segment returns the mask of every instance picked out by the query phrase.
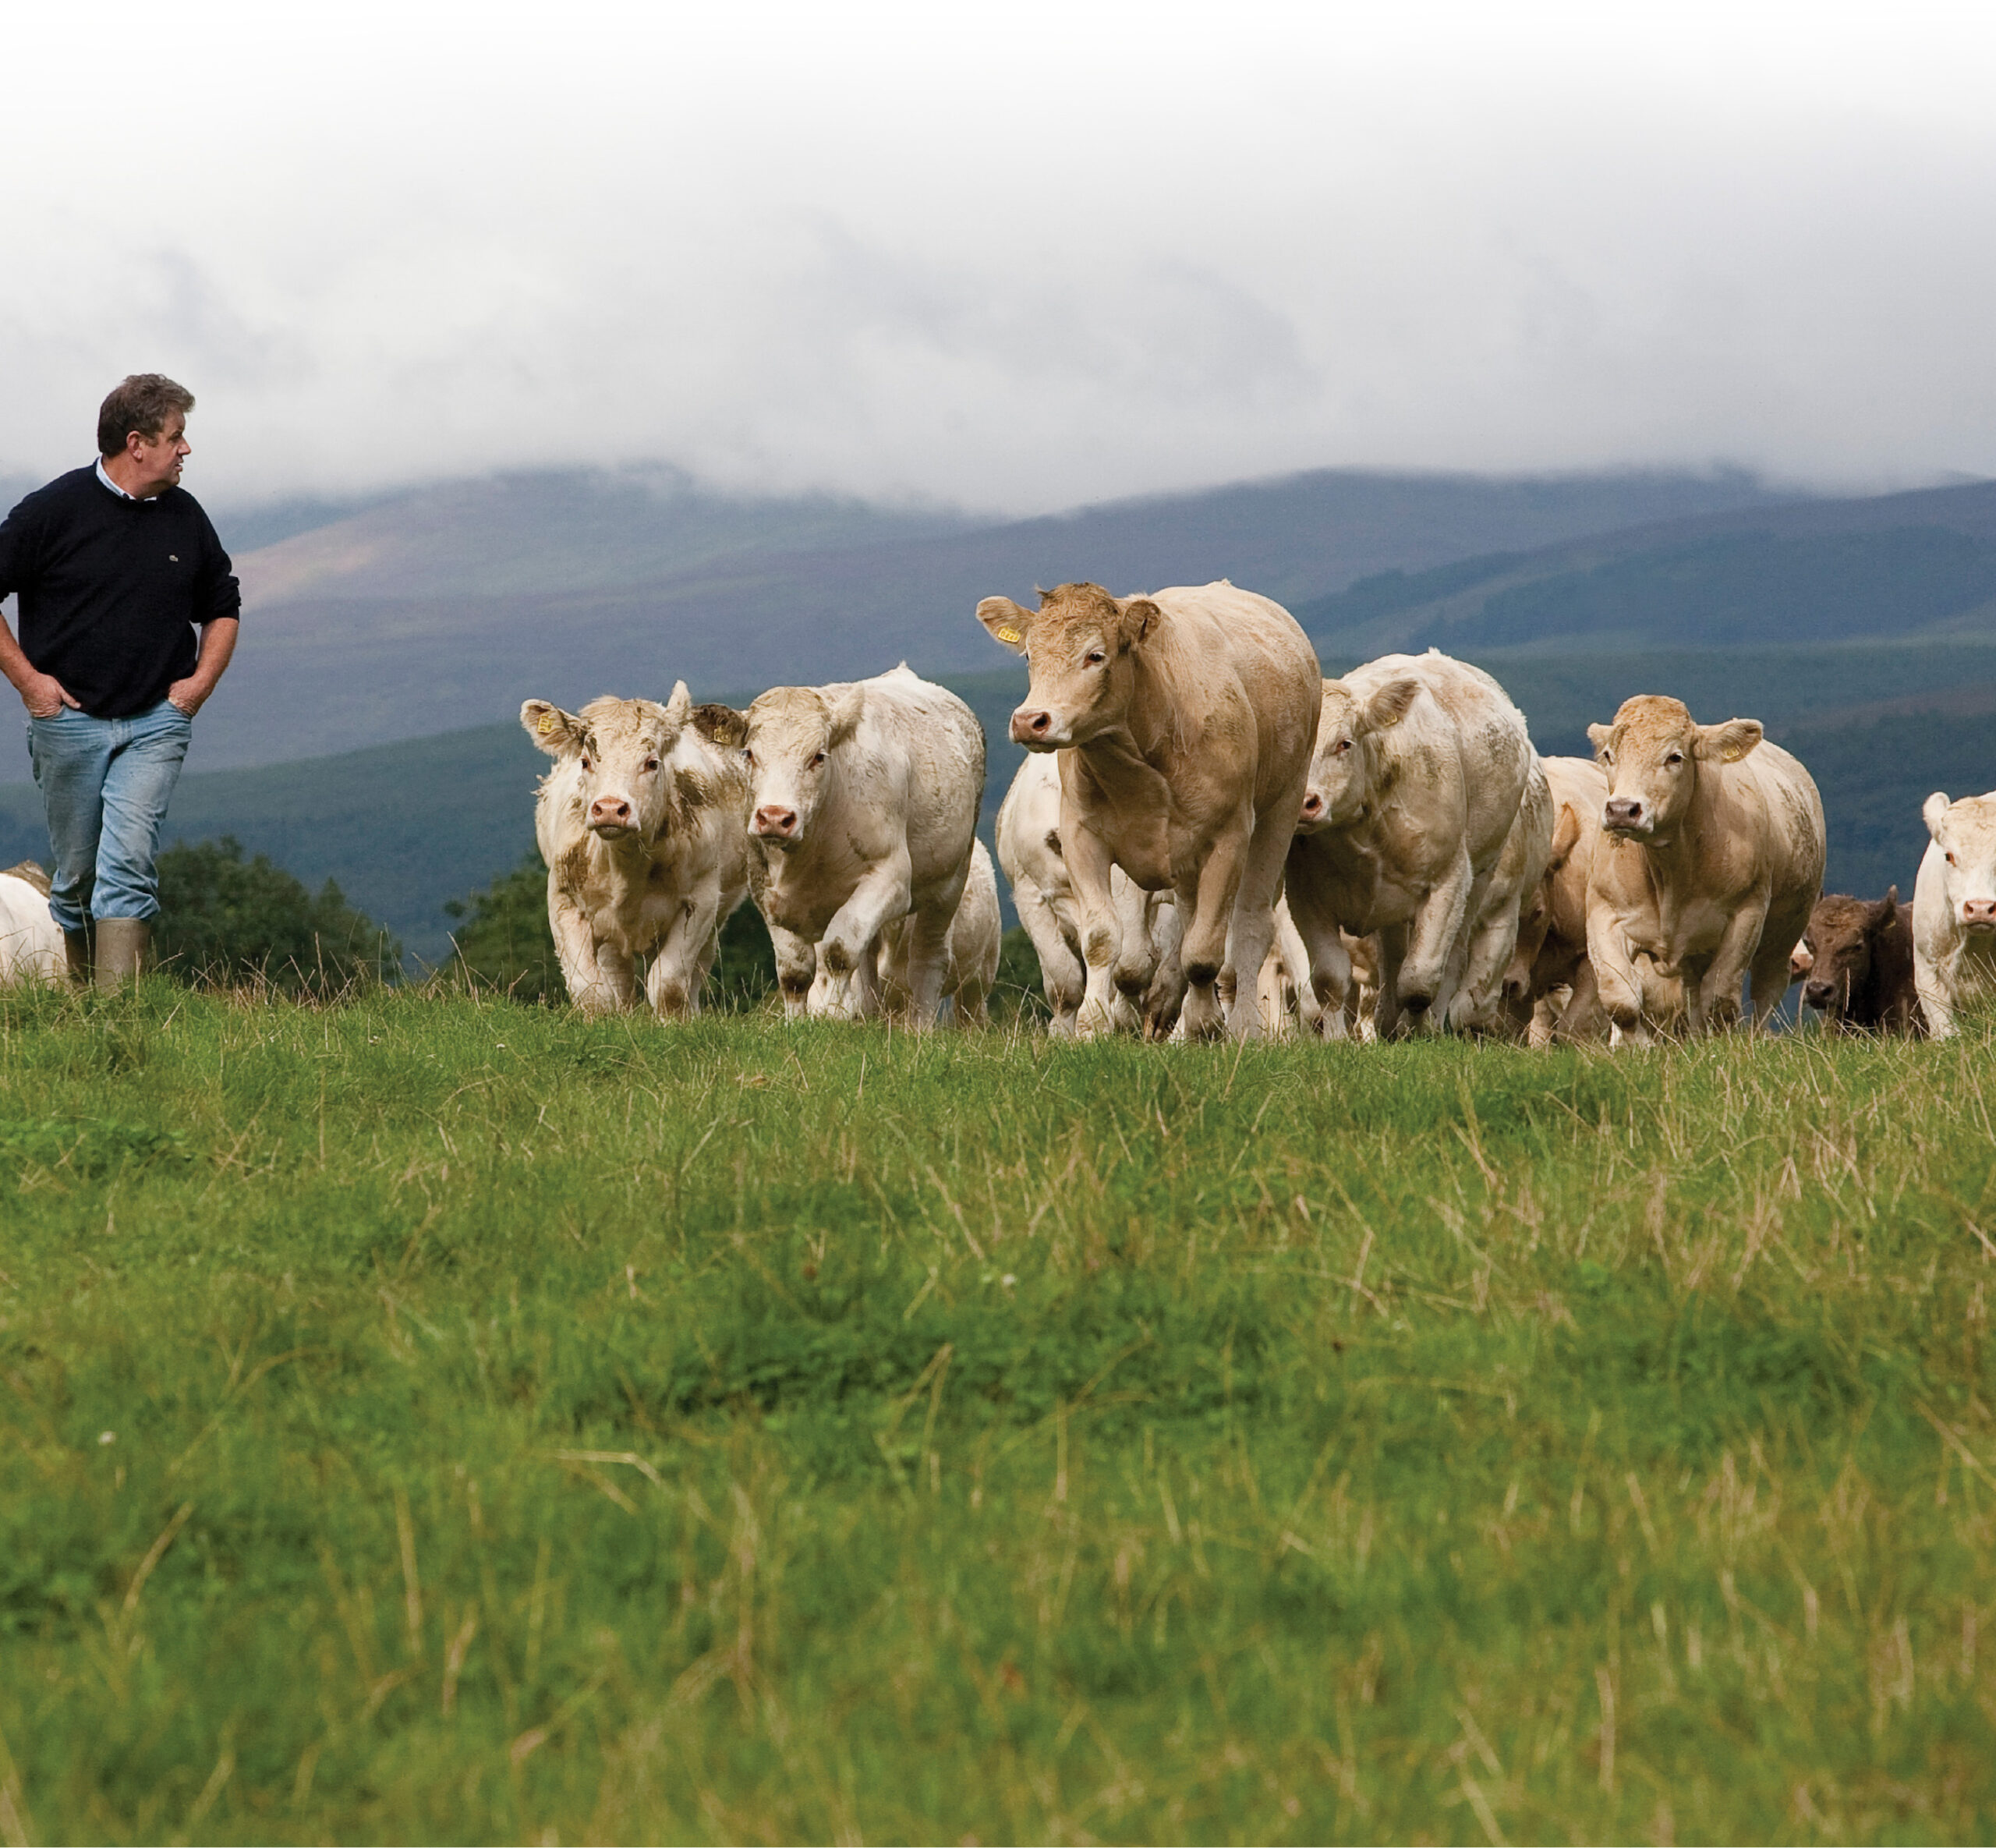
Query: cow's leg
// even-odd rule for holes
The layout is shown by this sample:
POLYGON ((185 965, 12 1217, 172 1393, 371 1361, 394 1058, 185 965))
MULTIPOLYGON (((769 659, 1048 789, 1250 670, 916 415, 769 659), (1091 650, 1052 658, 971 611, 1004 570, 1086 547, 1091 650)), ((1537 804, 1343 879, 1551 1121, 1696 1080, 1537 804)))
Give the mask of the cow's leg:
POLYGON ((660 1020, 684 1018, 699 1011, 700 993, 717 932, 719 894, 717 883, 710 881, 684 901, 671 928, 653 954, 647 979, 648 998, 660 1020))
POLYGON ((831 919, 819 943, 826 967, 835 975, 844 976, 858 969, 864 959, 877 954, 877 943, 885 927, 894 920, 905 916, 912 908, 910 862, 904 847, 891 857, 871 866, 856 883, 851 893, 831 919))
POLYGON ((1144 999, 1141 1024, 1144 1034, 1152 1040, 1163 1040, 1174 1032, 1179 1021, 1184 990, 1184 982, 1180 955, 1182 937, 1181 917, 1174 899, 1153 894, 1146 910, 1146 927, 1159 961, 1158 972, 1144 999))
POLYGON ((1274 908, 1282 884, 1285 862, 1305 791, 1304 782, 1299 780, 1291 802, 1286 796, 1258 816, 1243 857, 1242 869, 1232 907, 1226 956, 1236 979, 1228 1024, 1234 1038, 1242 1039, 1257 1038, 1265 1029, 1258 989, 1258 978, 1276 936, 1274 908))
POLYGON ((1148 991, 1157 974, 1158 961, 1148 929, 1149 894, 1126 876, 1112 873, 1111 893, 1117 920, 1118 948, 1111 976, 1118 993, 1134 1004, 1148 991))
POLYGON ((795 1021, 805 1017, 817 975, 817 952, 810 941, 765 919, 775 954, 779 989, 787 1020, 795 1021))
POLYGON ((1063 802, 1061 826, 1063 856, 1072 885, 1079 923, 1082 954, 1086 967, 1085 993, 1075 1026, 1078 1037, 1089 1039, 1113 1031, 1114 969, 1120 956, 1120 928, 1111 884, 1112 864, 1106 844, 1063 802))
POLYGON ((559 887, 550 874, 547 893, 549 919, 558 960, 572 1004, 587 1014, 612 1011, 618 1004, 614 992, 599 966, 596 947, 589 920, 572 897, 559 887))
POLYGON ((955 916, 956 902, 914 912, 908 920, 904 942, 908 959, 905 978, 908 990, 911 1024, 918 1029, 932 1028, 937 1021, 948 963, 948 936, 955 916))
POLYGON ((1494 907, 1494 915, 1484 916, 1470 933, 1460 989, 1452 1011, 1460 1024, 1486 1031, 1495 1025, 1502 980, 1516 948, 1519 929, 1518 905, 1514 896, 1494 907))
POLYGON ((1404 958, 1396 974, 1394 993, 1397 1008, 1426 1023, 1432 1008, 1446 1005, 1451 958, 1456 951, 1476 881, 1466 849, 1460 851, 1455 862, 1419 903, 1413 919, 1404 958))
POLYGON ((1958 1031, 1954 1007, 1964 946, 1959 942, 1938 956, 1931 954, 1916 937, 1914 952, 1915 986, 1930 1038, 1938 1040, 1954 1037, 1958 1031))
POLYGON ((1644 983, 1626 937, 1611 916, 1598 920, 1591 915, 1588 922, 1588 966, 1591 968, 1600 1003, 1609 1019, 1611 1046, 1647 1046, 1651 1043, 1644 1004, 1644 983))
POLYGON ((1406 958, 1410 931, 1409 924, 1401 923, 1382 927, 1374 936, 1377 944, 1376 993, 1373 1010, 1375 1039, 1385 1043, 1396 1038, 1401 1030, 1403 1019, 1399 992, 1400 972, 1406 958))
POLYGON ((1251 837, 1244 817, 1215 837, 1192 887, 1179 889, 1178 902, 1187 922, 1179 954, 1187 986, 1183 1013, 1188 1040, 1219 1037, 1226 1028, 1217 991, 1219 976, 1226 960, 1228 943, 1251 837))
MULTIPOLYGON (((1760 947, 1768 915, 1764 898, 1750 901, 1733 914, 1722 935, 1718 947, 1700 979, 1693 982, 1686 971, 1686 997, 1695 1009, 1691 1029, 1694 1036, 1709 1030, 1727 1031, 1737 1022, 1740 1012, 1742 987, 1750 965, 1760 947)), ((1785 991, 1788 955, 1796 937, 1793 931, 1779 941, 1782 984, 1785 991)))
POLYGON ((1013 887, 1013 900, 1021 926, 1027 930, 1042 971, 1043 992, 1052 1016, 1049 1031, 1058 1036, 1070 1033, 1083 996, 1085 976, 1082 965, 1071 947, 1056 914, 1036 883, 1023 880, 1013 887))
POLYGON ((1293 841, 1286 856, 1285 908, 1298 960, 1295 973, 1299 988, 1308 985, 1318 1011, 1317 1029, 1325 1038, 1346 1038, 1346 1008, 1351 969, 1327 883, 1322 879, 1306 840, 1293 841))
POLYGON ((1316 997, 1311 974, 1309 956, 1285 897, 1279 899, 1274 910, 1275 944, 1294 997, 1297 1016, 1306 1034, 1315 1036, 1322 1032, 1322 1008, 1316 997))

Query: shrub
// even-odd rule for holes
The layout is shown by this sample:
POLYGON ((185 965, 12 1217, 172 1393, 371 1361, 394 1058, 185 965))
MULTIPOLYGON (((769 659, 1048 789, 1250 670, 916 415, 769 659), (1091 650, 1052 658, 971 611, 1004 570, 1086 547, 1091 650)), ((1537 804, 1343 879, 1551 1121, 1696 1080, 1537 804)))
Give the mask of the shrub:
POLYGON ((391 979, 400 973, 401 946, 378 925, 348 903, 337 883, 329 879, 314 897, 297 878, 260 854, 246 861, 243 848, 232 835, 195 844, 176 843, 158 857, 161 912, 154 929, 156 952, 162 968, 189 982, 262 980, 292 993, 328 993, 363 982, 391 979))

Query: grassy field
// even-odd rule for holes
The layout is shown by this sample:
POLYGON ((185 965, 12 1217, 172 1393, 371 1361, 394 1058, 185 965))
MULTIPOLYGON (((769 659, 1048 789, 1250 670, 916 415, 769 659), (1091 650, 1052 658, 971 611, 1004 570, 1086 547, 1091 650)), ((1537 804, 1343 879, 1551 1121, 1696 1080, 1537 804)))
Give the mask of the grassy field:
POLYGON ((1874 1047, 1800 1036, 1621 1058, 1470 1046, 1152 1048, 714 1019, 678 1031, 405 992, 315 1012, 160 986, 106 1006, 54 996, 0 1000, 0 1831, 5 1841, 420 1839, 1985 1839, 1996 1833, 1996 1382, 1987 1329, 1996 1216, 1991 1039, 1874 1047))

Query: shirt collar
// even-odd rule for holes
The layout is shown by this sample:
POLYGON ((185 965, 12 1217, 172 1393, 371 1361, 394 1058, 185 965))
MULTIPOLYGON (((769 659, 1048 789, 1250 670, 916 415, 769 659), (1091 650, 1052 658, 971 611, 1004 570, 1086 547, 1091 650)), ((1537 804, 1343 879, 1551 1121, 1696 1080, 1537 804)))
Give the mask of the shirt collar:
POLYGON ((140 497, 129 493, 117 484, 108 473, 100 457, 95 465, 95 473, 99 482, 111 493, 126 501, 140 504, 140 497))

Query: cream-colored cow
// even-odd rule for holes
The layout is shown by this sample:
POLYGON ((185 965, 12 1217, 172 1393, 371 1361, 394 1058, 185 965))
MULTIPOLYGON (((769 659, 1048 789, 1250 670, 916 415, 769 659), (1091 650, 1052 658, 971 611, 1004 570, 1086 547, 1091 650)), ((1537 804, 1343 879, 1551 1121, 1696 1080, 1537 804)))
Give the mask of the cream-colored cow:
POLYGON ((842 997, 838 1010, 864 1016, 878 1011, 879 943, 888 925, 910 919, 904 951, 909 1016, 918 1028, 933 1025, 943 993, 950 932, 970 874, 985 774, 984 736, 973 713, 957 696, 914 674, 905 665, 863 681, 771 689, 731 720, 725 736, 739 742, 749 778, 749 888, 770 930, 787 1015, 805 1013, 821 960, 842 997))
POLYGON ((1952 802, 1943 793, 1930 795, 1922 812, 1931 836, 1916 881, 1913 925, 1915 984, 1930 1033, 1935 1039, 1951 1037, 1958 1031, 1955 1014, 1963 1003, 1996 993, 1996 791, 1952 802))
MULTIPOLYGON (((1343 933, 1378 939, 1378 1034, 1390 1037, 1407 1016, 1426 1028, 1443 1023, 1468 972, 1472 936, 1481 939, 1478 968, 1492 987, 1508 961, 1516 928, 1516 887, 1505 916, 1491 916, 1488 895, 1519 819, 1537 761, 1522 714, 1488 674, 1432 650, 1423 656, 1389 655, 1321 687, 1322 717, 1311 773, 1286 868, 1287 903, 1309 955, 1325 1034, 1342 1037, 1352 970, 1343 933)), ((1527 826, 1536 851, 1538 831, 1550 835, 1548 798, 1527 826)), ((1519 855, 1518 876, 1529 871, 1528 855, 1519 855)))
POLYGON ((1062 798, 1059 834, 1081 919, 1087 986, 1076 1029, 1086 1036, 1110 1030, 1116 993, 1127 990, 1151 951, 1147 938, 1120 928, 1110 877, 1118 866, 1145 891, 1174 893, 1182 930, 1179 965, 1187 1036, 1255 1036, 1261 1030, 1256 984, 1272 932, 1272 906, 1308 771, 1319 706, 1318 663, 1306 636, 1286 611, 1266 598, 1219 582, 1119 599, 1093 583, 1060 585, 1031 611, 1002 597, 984 599, 977 615, 995 639, 1027 656, 1032 676, 1028 696, 1012 716, 1011 737, 1032 751, 1060 752, 1062 798))
POLYGON ((660 1018, 694 1013, 717 951, 720 926, 743 899, 748 880, 743 819, 747 783, 736 755, 703 735, 700 725, 727 708, 694 708, 683 681, 667 703, 603 696, 572 714, 544 700, 527 700, 520 710, 522 727, 557 763, 540 783, 536 810, 536 837, 548 869, 547 905, 555 945, 572 1001, 586 1012, 624 1009, 635 1003, 635 958, 649 955, 648 998, 660 1018))
POLYGON ((1555 756, 1541 759, 1554 805, 1555 820, 1551 853, 1540 884, 1521 911, 1519 938, 1503 983, 1506 1003, 1526 1024, 1527 1043, 1534 1048, 1549 1045, 1556 1031, 1562 1039, 1581 1039, 1603 1030, 1604 1024, 1587 947, 1587 889, 1608 788, 1605 774, 1592 759, 1555 756))
POLYGON ((1729 1026, 1740 1013, 1742 978, 1750 975, 1754 1025, 1762 1025, 1788 988, 1791 952, 1819 896, 1826 853, 1821 796, 1803 766, 1782 748, 1764 742, 1761 723, 1744 718, 1700 726, 1677 699, 1642 695, 1624 702, 1612 723, 1588 728, 1608 784, 1588 884, 1587 952, 1616 1043, 1647 1043, 1656 1025, 1654 986, 1638 961, 1647 955, 1658 975, 1679 978, 1690 1032, 1729 1026))
MULTIPOLYGON (((1072 1037, 1085 991, 1080 912, 1063 853, 1060 834, 1060 784, 1058 753, 1029 753, 1020 766, 998 814, 996 832, 999 862, 1006 873, 1019 920, 1032 942, 1041 968, 1043 992, 1051 1013, 1048 1031, 1055 1037, 1072 1037)), ((1135 1033, 1145 1031, 1146 1000, 1163 1001, 1159 975, 1175 965, 1179 933, 1177 908, 1169 893, 1146 894, 1117 866, 1110 873, 1112 899, 1121 943, 1140 947, 1113 972, 1117 987, 1110 1023, 1118 1031, 1135 1033)), ((1169 1031, 1173 1021, 1163 1017, 1151 1024, 1155 1030, 1169 1031)))
MULTIPOLYGON (((988 1024, 988 997, 995 982, 1001 951, 1002 915, 993 862, 981 841, 973 845, 970 872, 947 937, 941 1000, 951 1004, 953 1019, 961 1027, 988 1024)), ((817 971, 806 1011, 814 1017, 857 1019, 870 1007, 890 1018, 905 1018, 911 1014, 912 999, 908 948, 911 933, 906 916, 888 922, 874 947, 875 985, 870 992, 853 974, 837 978, 828 969, 820 944, 817 971)))
POLYGON ((60 982, 65 977, 66 958, 63 936, 51 914, 48 901, 51 883, 44 869, 34 861, 23 861, 0 873, 0 985, 28 981, 60 982))

